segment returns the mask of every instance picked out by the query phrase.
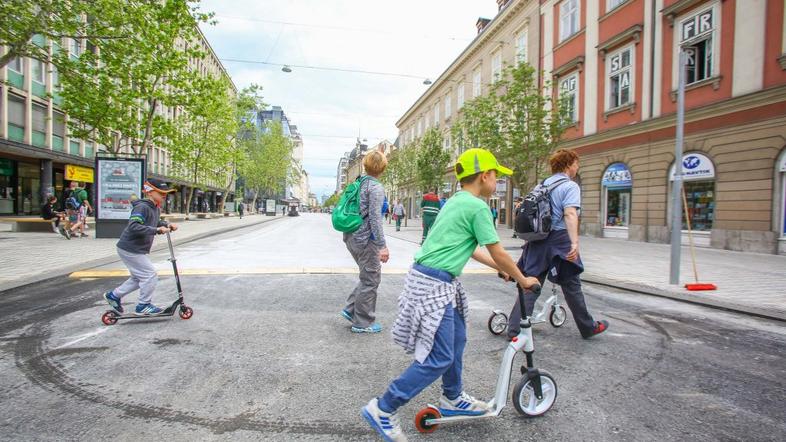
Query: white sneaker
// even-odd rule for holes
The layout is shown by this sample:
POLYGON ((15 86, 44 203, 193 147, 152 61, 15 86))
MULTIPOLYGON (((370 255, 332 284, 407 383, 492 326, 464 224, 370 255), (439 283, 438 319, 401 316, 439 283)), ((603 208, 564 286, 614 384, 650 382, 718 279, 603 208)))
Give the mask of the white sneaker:
POLYGON ((58 228, 58 227, 53 226, 52 229, 54 233, 59 234, 60 234, 60 232, 58 228))
POLYGON ((374 397, 362 410, 362 415, 369 423, 382 437, 387 442, 407 442, 407 438, 403 433, 401 429, 398 417, 396 413, 384 413, 378 406, 378 399, 374 397))
POLYGON ((439 407, 440 411, 443 416, 450 416, 465 415, 473 416, 485 414, 488 410, 488 405, 487 403, 474 398, 465 392, 463 390, 459 397, 453 400, 448 399, 444 394, 441 397, 439 407))

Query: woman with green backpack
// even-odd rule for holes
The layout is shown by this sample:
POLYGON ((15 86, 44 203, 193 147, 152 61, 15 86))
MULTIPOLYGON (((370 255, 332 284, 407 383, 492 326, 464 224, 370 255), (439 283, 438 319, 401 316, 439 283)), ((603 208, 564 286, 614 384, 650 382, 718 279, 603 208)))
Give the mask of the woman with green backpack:
POLYGON ((378 180, 388 164, 386 157, 378 151, 372 151, 363 158, 363 165, 367 175, 359 178, 348 186, 331 216, 334 228, 344 233, 343 239, 348 249, 359 268, 359 282, 349 296, 341 315, 352 323, 351 331, 355 333, 380 333, 382 328, 375 320, 375 311, 378 287, 381 280, 381 264, 388 261, 389 255, 384 236, 382 218, 382 207, 385 196, 383 186, 378 180))

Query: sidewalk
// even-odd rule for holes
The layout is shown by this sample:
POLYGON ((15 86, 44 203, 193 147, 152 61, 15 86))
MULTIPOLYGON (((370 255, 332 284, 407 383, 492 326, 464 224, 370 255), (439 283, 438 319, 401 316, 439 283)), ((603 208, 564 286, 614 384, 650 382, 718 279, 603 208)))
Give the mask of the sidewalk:
MULTIPOLYGON (((89 238, 74 238, 69 241, 62 236, 54 233, 20 232, 11 232, 9 223, 0 223, 0 242, 3 252, 2 267, 0 271, 0 292, 17 287, 47 279, 68 274, 74 271, 106 264, 119 260, 116 253, 117 239, 94 239, 95 229, 88 230, 89 238)), ((175 245, 282 218, 281 216, 269 217, 262 215, 245 215, 242 220, 235 216, 212 219, 201 219, 176 223, 180 228, 171 236, 175 245)), ((152 251, 160 250, 167 247, 166 240, 163 236, 156 236, 152 251)))
MULTIPOLYGON (((580 251, 585 267, 581 280, 652 295, 665 297, 737 311, 786 321, 786 256, 736 252, 705 248, 696 248, 696 258, 700 281, 717 284, 718 291, 691 292, 681 287, 687 282, 694 282, 689 247, 682 247, 680 286, 669 285, 670 249, 669 244, 661 244, 582 236, 580 240, 580 251)), ((409 226, 396 233, 394 225, 385 225, 386 234, 419 243, 421 236, 420 220, 409 220, 409 226)), ((519 248, 524 241, 512 238, 512 230, 501 226, 498 230, 503 245, 516 260, 520 255, 519 248)))

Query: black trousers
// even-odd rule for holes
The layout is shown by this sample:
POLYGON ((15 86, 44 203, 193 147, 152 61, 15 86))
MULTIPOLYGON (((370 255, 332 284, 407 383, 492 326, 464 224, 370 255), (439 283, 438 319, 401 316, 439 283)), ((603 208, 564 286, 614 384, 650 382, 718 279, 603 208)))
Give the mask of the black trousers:
MULTIPOLYGON (((562 288, 566 303, 572 314, 576 325, 583 337, 587 337, 591 335, 595 327, 595 321, 588 311, 581 286, 580 276, 576 275, 565 280, 560 286, 562 288)), ((520 332, 521 310, 517 297, 516 303, 509 316, 508 337, 515 337, 520 332)), ((530 291, 524 291, 524 295, 525 309, 527 316, 531 316, 533 312, 536 301, 539 296, 530 291)), ((548 272, 545 272, 537 277, 543 286, 548 272)), ((523 289, 518 288, 519 292, 523 289)))

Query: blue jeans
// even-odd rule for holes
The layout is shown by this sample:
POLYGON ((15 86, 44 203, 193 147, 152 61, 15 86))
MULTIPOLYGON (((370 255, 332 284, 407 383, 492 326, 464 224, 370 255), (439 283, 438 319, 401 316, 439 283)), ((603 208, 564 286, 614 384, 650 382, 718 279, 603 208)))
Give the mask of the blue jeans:
POLYGON ((462 388, 461 374, 463 365, 462 361, 464 349, 467 341, 465 322, 461 316, 450 304, 446 309, 439 327, 436 333, 431 351, 423 364, 415 361, 395 380, 390 384, 386 392, 379 400, 379 408, 386 413, 394 412, 413 398, 441 376, 443 393, 450 399, 455 399, 461 394, 462 388))

